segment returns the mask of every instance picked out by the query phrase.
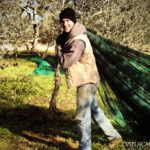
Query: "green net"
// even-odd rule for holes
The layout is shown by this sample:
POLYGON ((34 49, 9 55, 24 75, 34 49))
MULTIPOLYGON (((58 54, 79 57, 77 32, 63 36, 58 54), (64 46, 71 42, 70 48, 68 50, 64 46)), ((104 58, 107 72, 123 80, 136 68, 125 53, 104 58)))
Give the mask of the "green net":
MULTIPOLYGON (((36 75, 34 74, 41 75, 54 75, 54 71, 50 64, 42 58, 40 57, 26 57, 27 60, 35 62, 38 66, 31 74, 32 75, 36 75)), ((61 67, 60 69, 60 73, 63 74, 65 73, 63 71, 61 67)), ((53 59, 55 58, 51 58, 52 61, 55 61, 53 59)))
POLYGON ((121 127, 125 127, 128 132, 139 131, 139 132, 149 136, 150 134, 149 129, 150 123, 149 118, 150 120, 150 55, 145 54, 123 46, 119 44, 103 38, 94 33, 87 31, 87 34, 91 42, 94 51, 100 76, 100 82, 99 93, 103 101, 103 102, 111 116, 112 116, 121 127))

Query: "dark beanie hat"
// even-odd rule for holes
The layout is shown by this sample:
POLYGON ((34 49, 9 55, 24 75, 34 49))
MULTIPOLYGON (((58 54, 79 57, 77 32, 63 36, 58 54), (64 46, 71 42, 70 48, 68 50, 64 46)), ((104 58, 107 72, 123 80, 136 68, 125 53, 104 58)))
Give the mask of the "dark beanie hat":
POLYGON ((62 10, 59 16, 60 20, 61 23, 62 19, 66 18, 74 22, 74 23, 78 22, 76 20, 76 16, 75 11, 71 8, 64 8, 66 9, 62 10))

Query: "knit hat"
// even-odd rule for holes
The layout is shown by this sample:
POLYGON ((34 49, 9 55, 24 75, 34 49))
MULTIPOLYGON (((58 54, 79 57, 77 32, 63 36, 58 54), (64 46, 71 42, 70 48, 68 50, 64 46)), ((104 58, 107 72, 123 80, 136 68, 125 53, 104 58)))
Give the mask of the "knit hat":
POLYGON ((60 20, 61 23, 62 19, 66 18, 74 22, 74 23, 78 22, 76 20, 76 16, 75 11, 71 8, 64 8, 66 9, 62 10, 59 16, 60 20))

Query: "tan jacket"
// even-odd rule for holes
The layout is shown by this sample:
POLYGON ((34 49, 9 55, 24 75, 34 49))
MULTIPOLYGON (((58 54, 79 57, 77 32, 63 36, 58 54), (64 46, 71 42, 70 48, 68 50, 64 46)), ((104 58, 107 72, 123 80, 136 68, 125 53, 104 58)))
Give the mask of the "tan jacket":
POLYGON ((84 53, 78 61, 66 69, 64 69, 66 77, 68 88, 75 87, 77 87, 84 84, 89 83, 97 83, 99 79, 99 76, 96 64, 94 55, 93 54, 93 50, 91 46, 90 42, 86 34, 80 34, 70 39, 65 43, 68 45, 73 41, 79 39, 85 42, 85 48, 84 53))

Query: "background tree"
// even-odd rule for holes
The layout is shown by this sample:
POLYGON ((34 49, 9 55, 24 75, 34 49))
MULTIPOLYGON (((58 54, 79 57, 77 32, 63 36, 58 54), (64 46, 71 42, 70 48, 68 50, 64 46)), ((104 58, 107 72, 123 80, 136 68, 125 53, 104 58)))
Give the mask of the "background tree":
POLYGON ((0 20, 1 18, 0 25, 0 34, 1 32, 0 40, 1 44, 7 43, 9 44, 13 44, 17 45, 16 47, 21 45, 22 41, 27 38, 32 38, 32 32, 28 34, 29 30, 32 31, 29 25, 28 20, 27 18, 21 17, 20 16, 22 9, 21 11, 20 7, 15 4, 20 2, 19 0, 13 1, 15 0, 1 0, 0 3, 0 20))
POLYGON ((5 58, 11 55, 15 52, 17 51, 18 47, 21 47, 25 39, 33 38, 32 37, 32 30, 30 25, 29 27, 28 19, 23 17, 20 17, 21 11, 20 7, 19 6, 15 4, 21 2, 18 0, 14 1, 8 0, 1 0, 0 3, 0 41, 0 50, 1 58, 4 60, 2 64, 1 63, 1 68, 2 68, 6 67, 5 60, 5 58))
MULTIPOLYGON (((52 67, 55 72, 55 82, 54 91, 51 97, 49 111, 52 117, 54 113, 58 111, 56 107, 56 99, 58 94, 60 83, 60 76, 58 63, 56 58, 55 60, 55 56, 52 56, 47 53, 47 51, 46 51, 43 53, 39 52, 37 49, 37 47, 38 41, 45 42, 47 43, 47 41, 49 46, 50 41, 52 44, 51 38, 53 38, 53 36, 52 32, 48 32, 48 30, 53 30, 49 28, 51 27, 49 26, 47 30, 44 29, 48 26, 47 25, 46 23, 49 23, 50 26, 52 22, 48 21, 53 19, 49 17, 56 15, 56 7, 52 7, 52 1, 47 5, 45 5, 45 2, 47 1, 35 0, 31 2, 29 1, 26 3, 28 4, 23 7, 24 10, 23 12, 28 10, 24 9, 25 8, 27 8, 31 10, 31 12, 27 14, 30 15, 30 13, 32 17, 29 19, 32 21, 34 32, 34 37, 32 51, 39 55, 41 57, 45 59, 52 67), (44 23, 41 23, 42 21, 46 12, 46 10, 48 10, 52 13, 47 14, 47 19, 43 20, 46 22, 44 23), (40 32, 41 33, 39 37, 39 28, 40 29, 44 32, 40 32), (54 57, 54 62, 49 58, 54 57), (55 15, 52 15, 53 14, 55 15), (41 28, 40 27, 41 25, 41 28), (45 30, 42 30, 43 29, 45 30), (41 37, 43 38, 40 38, 41 37)), ((56 4, 56 2, 54 6, 58 6, 56 4)))

